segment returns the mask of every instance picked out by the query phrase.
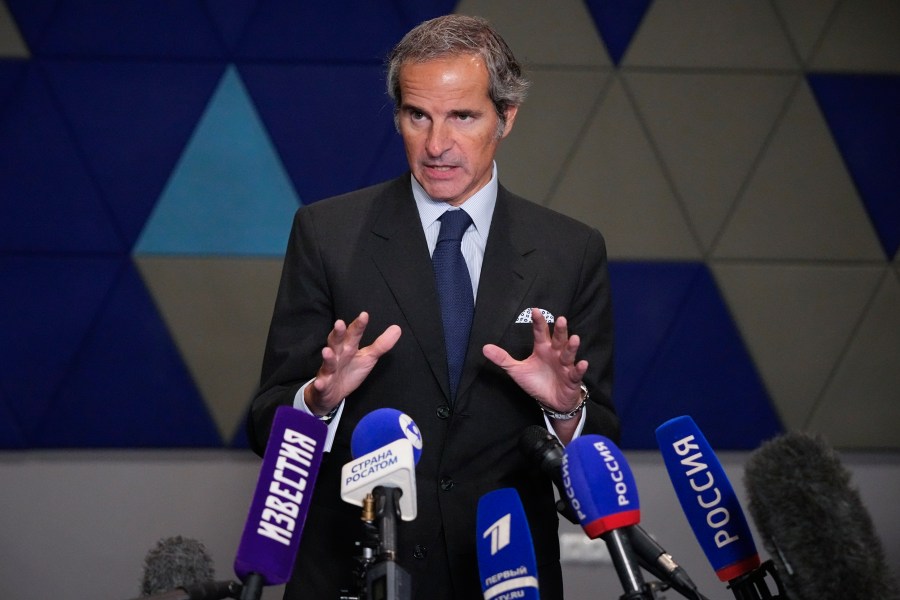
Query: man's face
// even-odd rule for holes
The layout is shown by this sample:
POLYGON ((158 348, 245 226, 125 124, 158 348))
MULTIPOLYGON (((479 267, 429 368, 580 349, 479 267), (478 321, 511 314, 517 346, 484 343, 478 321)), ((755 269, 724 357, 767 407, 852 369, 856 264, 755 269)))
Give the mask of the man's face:
MULTIPOLYGON (((399 81, 402 101, 399 112, 399 129, 404 142, 407 158, 413 175, 431 197, 458 207, 491 179, 492 162, 501 138, 497 136, 499 118, 488 93, 488 71, 481 58, 473 54, 418 63, 408 63, 401 67, 399 81)), ((507 109, 506 127, 501 137, 505 137, 511 129, 516 113, 516 107, 507 109)))

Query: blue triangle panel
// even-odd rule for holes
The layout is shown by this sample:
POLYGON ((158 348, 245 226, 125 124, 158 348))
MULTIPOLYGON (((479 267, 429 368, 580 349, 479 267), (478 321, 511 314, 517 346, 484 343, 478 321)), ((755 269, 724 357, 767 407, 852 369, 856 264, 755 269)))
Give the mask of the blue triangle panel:
POLYGON ((624 414, 630 411, 647 373, 659 353, 660 347, 681 311, 693 282, 702 268, 701 263, 657 262, 628 262, 612 261, 609 266, 613 305, 615 342, 615 374, 613 396, 618 412, 624 414))
POLYGON ((388 133, 394 129, 392 104, 386 94, 382 68, 378 66, 351 66, 255 65, 239 65, 240 74, 275 145, 299 195, 301 201, 306 204, 335 194, 352 190, 376 182, 369 179, 375 161, 387 158, 381 156, 388 133))
POLYGON ((409 169, 401 136, 392 125, 385 132, 379 149, 375 151, 372 157, 372 162, 360 183, 366 185, 393 178, 409 169))
POLYGON ((122 260, 118 278, 107 303, 82 346, 64 385, 31 442, 34 447, 121 448, 144 447, 220 447, 222 443, 215 425, 168 332, 133 264, 127 258, 122 260))
POLYGON ((47 62, 51 84, 113 216, 125 238, 126 252, 130 250, 141 231, 207 104, 225 68, 224 64, 207 64, 146 62, 47 62))
POLYGON ((225 58, 224 47, 199 0, 184 0, 176 2, 161 2, 157 0, 129 0, 125 2, 86 2, 82 0, 60 0, 40 35, 30 46, 35 56, 75 57, 186 58, 198 59, 225 58))
POLYGON ((168 184, 135 248, 136 253, 165 253, 213 255, 283 255, 291 220, 300 202, 235 69, 229 68, 168 184))
POLYGON ((390 49, 401 39, 409 27, 402 15, 397 12, 393 2, 360 2, 353 0, 333 0, 329 2, 298 2, 294 0, 267 0, 262 2, 246 28, 235 56, 240 59, 290 60, 331 62, 350 61, 381 65, 390 49))
POLYGON ((235 431, 230 442, 229 447, 235 449, 245 449, 249 450, 250 448, 249 440, 247 430, 247 424, 249 411, 249 407, 244 417, 235 431))
POLYGON ((70 364, 106 299, 120 268, 121 259, 88 257, 0 257, 0 352, 0 383, 6 394, 6 403, 15 414, 26 432, 32 432, 44 417, 52 397, 65 380, 70 364))
POLYGON ((70 136, 68 125, 57 109, 43 73, 36 61, 28 61, 21 87, 7 100, 0 119, 0 251, 27 252, 121 253, 127 249, 74 140, 70 136))
POLYGON ((29 48, 34 55, 34 48, 38 46, 46 28, 50 22, 59 0, 4 0, 15 23, 26 44, 29 48))
POLYGON ((808 78, 818 102, 880 239, 887 258, 893 257, 900 246, 900 75, 822 74, 809 74, 808 78))
POLYGON ((619 64, 644 16, 654 0, 585 0, 596 26, 614 64, 619 64))
POLYGON ((402 15, 407 26, 408 30, 425 21, 443 15, 453 13, 457 4, 457 0, 395 0, 395 4, 402 15))
POLYGON ((16 417, 7 402, 1 386, 0 387, 0 450, 21 449, 26 448, 25 437, 16 417))
POLYGON ((250 18, 254 13, 258 4, 258 0, 230 0, 226 3, 219 0, 203 0, 204 7, 224 44, 230 56, 234 51, 245 29, 250 18))
POLYGON ((707 268, 699 265, 698 271, 675 322, 669 331, 650 370, 646 373, 639 392, 627 410, 622 413, 622 447, 633 449, 656 449, 655 429, 667 419, 686 414, 692 416, 704 432, 711 445, 717 449, 744 450, 755 448, 763 441, 781 432, 782 426, 750 357, 707 268))
POLYGON ((8 99, 14 95, 14 91, 18 90, 22 85, 28 61, 21 59, 0 59, 0 121, 3 121, 3 116, 8 99))

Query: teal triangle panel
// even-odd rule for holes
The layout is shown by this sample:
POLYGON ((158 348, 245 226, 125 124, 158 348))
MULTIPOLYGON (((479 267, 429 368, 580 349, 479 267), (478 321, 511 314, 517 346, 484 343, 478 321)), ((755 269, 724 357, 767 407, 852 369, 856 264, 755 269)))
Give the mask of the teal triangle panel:
POLYGON ((129 259, 123 259, 111 294, 81 347, 51 408, 43 418, 41 426, 30 441, 33 447, 102 447, 117 448, 140 447, 219 447, 222 443, 214 423, 135 267, 129 259))
POLYGON ((130 250, 141 231, 206 106, 225 68, 224 64, 205 64, 146 62, 48 62, 48 73, 67 120, 92 171, 108 207, 126 242, 126 252, 130 250))
POLYGON ((900 75, 823 74, 809 74, 808 79, 827 122, 879 237, 888 260, 896 254, 900 245, 900 75))
POLYGON ((135 248, 137 254, 157 254, 164 253, 232 255, 283 255, 291 220, 299 202, 288 177, 236 71, 229 67, 167 185, 135 248))
POLYGON ((384 146, 394 128, 392 105, 384 90, 383 71, 380 66, 358 66, 336 65, 320 66, 243 64, 238 66, 242 77, 298 193, 301 202, 305 204, 330 196, 362 187, 401 173, 408 168, 400 145, 384 146))
POLYGON ((0 328, 3 334, 0 338, 0 384, 6 392, 6 401, 11 411, 16 414, 25 432, 31 433, 45 416, 53 396, 65 382, 72 360, 106 301, 110 290, 121 267, 121 258, 62 256, 56 257, 28 256, 22 257, 8 256, 0 258, 0 328))
POLYGON ((20 87, 16 88, 6 102, 0 115, 0 241, 0 251, 19 252, 121 253, 128 250, 88 170, 82 155, 71 137, 68 124, 58 110, 43 71, 37 61, 29 61, 20 87))
MULTIPOLYGON (((781 431, 782 426, 752 361, 706 266, 698 263, 690 267, 693 275, 683 303, 658 348, 649 369, 643 373, 635 393, 621 410, 623 447, 631 449, 652 449, 656 447, 655 428, 672 417, 688 414, 695 419, 714 447, 724 449, 750 449, 781 431)), ((636 317, 628 314, 630 302, 640 300, 619 294, 615 308, 617 318, 634 324, 636 317)), ((656 284, 657 291, 666 293, 656 284)), ((647 273, 657 270, 655 265, 647 273)), ((686 268, 675 264, 676 269, 686 268)))

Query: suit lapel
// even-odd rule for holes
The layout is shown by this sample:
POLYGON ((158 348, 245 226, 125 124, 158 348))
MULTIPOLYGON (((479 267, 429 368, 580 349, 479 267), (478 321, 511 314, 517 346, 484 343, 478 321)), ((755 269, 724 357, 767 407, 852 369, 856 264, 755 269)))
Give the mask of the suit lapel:
POLYGON ((371 231, 375 239, 372 248, 372 260, 390 288, 409 326, 402 334, 413 336, 422 351, 445 395, 449 398, 448 371, 443 337, 440 333, 441 314, 433 276, 433 269, 421 223, 410 188, 408 174, 386 190, 383 196, 375 200, 377 208, 371 231))
POLYGON ((497 343, 514 323, 526 294, 532 285, 535 277, 534 269, 527 259, 534 247, 511 210, 509 194, 501 185, 499 189, 481 272, 472 331, 458 396, 462 397, 486 362, 482 349, 486 343, 497 343))

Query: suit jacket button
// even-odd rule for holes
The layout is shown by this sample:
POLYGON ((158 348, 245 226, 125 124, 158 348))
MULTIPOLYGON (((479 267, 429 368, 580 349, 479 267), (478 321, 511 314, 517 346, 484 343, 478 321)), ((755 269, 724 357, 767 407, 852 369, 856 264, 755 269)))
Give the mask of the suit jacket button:
POLYGON ((447 477, 443 477, 440 481, 440 486, 443 491, 448 491, 454 487, 455 483, 451 478, 447 477))
POLYGON ((427 555, 427 549, 425 546, 417 544, 414 548, 413 556, 417 559, 424 559, 427 555))
POLYGON ((451 410, 449 406, 445 405, 441 405, 437 410, 437 416, 441 419, 447 419, 450 415, 451 410))

